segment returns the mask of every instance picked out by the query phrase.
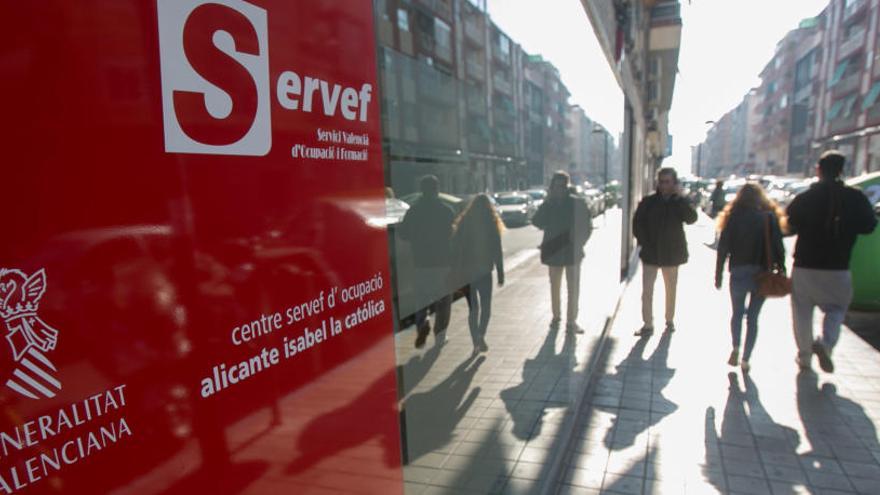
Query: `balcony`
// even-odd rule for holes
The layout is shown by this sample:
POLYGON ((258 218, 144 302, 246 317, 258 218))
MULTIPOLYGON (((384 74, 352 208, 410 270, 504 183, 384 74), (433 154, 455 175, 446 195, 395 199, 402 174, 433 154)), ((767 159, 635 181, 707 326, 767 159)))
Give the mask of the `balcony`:
POLYGON ((480 61, 476 60, 470 57, 466 62, 466 72, 468 76, 476 80, 481 81, 485 81, 485 65, 480 61))
POLYGON ((813 90, 813 83, 808 83, 803 87, 798 90, 795 94, 794 101, 799 102, 809 99, 812 94, 813 90))
POLYGON ((846 117, 841 117, 830 122, 829 125, 829 133, 838 133, 852 130, 856 127, 858 114, 856 112, 852 112, 850 116, 846 117))
POLYGON ((652 27, 669 24, 681 24, 680 7, 680 3, 676 0, 670 1, 659 2, 650 9, 650 19, 652 27))
POLYGON ((866 35, 866 29, 861 29, 840 44, 837 56, 837 60, 843 60, 865 45, 866 35))
POLYGON ((856 14, 860 12, 862 8, 867 5, 867 0, 852 0, 846 8, 845 8, 843 17, 845 21, 848 20, 856 14))
POLYGON ((835 99, 852 92, 856 91, 859 87, 861 80, 861 73, 856 73, 848 76, 845 76, 836 83, 832 88, 832 98, 835 99))
POLYGON ((450 45, 437 43, 434 48, 434 53, 437 58, 446 62, 452 62, 452 50, 450 45))
POLYGON ((448 20, 452 18, 452 6, 450 0, 419 0, 419 3, 426 6, 433 12, 439 14, 443 18, 448 20))
POLYGON ((509 50, 506 54, 502 52, 500 47, 496 43, 492 48, 493 56, 494 60, 501 63, 504 66, 509 66, 511 62, 511 58, 509 50))
POLYGON ((477 19, 472 19, 465 20, 464 25, 464 30, 466 39, 481 46, 485 43, 483 28, 477 19))
POLYGON ((500 73, 495 73, 493 77, 493 87, 497 90, 506 94, 511 95, 512 93, 512 85, 509 79, 500 73))

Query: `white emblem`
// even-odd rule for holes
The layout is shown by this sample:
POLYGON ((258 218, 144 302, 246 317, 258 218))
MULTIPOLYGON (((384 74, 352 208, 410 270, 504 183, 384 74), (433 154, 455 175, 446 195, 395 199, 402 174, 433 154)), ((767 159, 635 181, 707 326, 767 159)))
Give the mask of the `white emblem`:
POLYGON ((6 338, 11 348, 11 353, 16 365, 11 377, 5 382, 7 387, 28 398, 37 399, 42 397, 51 398, 62 388, 60 381, 56 378, 57 369, 44 353, 55 350, 59 332, 44 322, 38 315, 39 302, 46 290, 46 271, 42 269, 29 277, 20 270, 2 268, 0 272, 0 317, 4 320, 7 330, 6 338))

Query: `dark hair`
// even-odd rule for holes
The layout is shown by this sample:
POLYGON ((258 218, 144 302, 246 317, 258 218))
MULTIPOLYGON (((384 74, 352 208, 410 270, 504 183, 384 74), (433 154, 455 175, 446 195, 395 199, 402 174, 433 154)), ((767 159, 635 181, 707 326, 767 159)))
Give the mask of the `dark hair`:
POLYGON ((551 183, 555 180, 560 179, 564 180, 564 181, 567 186, 570 182, 570 175, 566 172, 562 170, 555 171, 551 178, 551 183))
POLYGON ((430 196, 436 196, 439 191, 439 181, 437 177, 433 175, 425 175, 420 181, 420 189, 423 195, 430 196))
POLYGON ((679 181, 678 180, 677 170, 672 167, 663 167, 658 170, 656 176, 658 181, 662 175, 670 175, 675 182, 679 181))
POLYGON ((787 230, 788 226, 785 211, 766 195, 765 189, 758 182, 748 182, 739 189, 734 200, 727 204, 718 216, 717 223, 717 230, 722 231, 727 224, 732 214, 737 211, 746 210, 753 210, 770 212, 774 214, 783 232, 787 230))
POLYGON ((829 150, 824 152, 823 152, 818 161, 818 165, 822 174, 823 178, 835 179, 841 175, 845 164, 845 157, 839 150, 829 150))
POLYGON ((485 224, 492 224, 499 234, 503 232, 504 228, 503 222, 497 212, 488 195, 484 193, 480 193, 473 197, 465 208, 455 219, 453 223, 453 232, 457 232, 462 223, 469 221, 472 222, 485 222, 485 224))

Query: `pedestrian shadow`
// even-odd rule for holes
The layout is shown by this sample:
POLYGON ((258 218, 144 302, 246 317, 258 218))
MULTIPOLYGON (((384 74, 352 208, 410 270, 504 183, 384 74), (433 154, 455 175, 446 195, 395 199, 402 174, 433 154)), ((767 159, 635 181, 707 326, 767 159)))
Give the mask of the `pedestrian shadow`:
POLYGON ((880 452, 880 442, 878 442, 876 426, 862 406, 852 400, 838 395, 836 386, 830 382, 818 387, 818 374, 811 371, 802 371, 797 378, 797 405, 798 413, 811 449, 805 455, 810 461, 812 468, 819 472, 825 472, 829 469, 833 469, 833 459, 877 466, 878 461, 871 452, 880 452))
POLYGON ((663 395, 663 391, 673 378, 675 370, 668 367, 668 356, 673 333, 664 331, 657 346, 648 358, 642 357, 650 338, 646 336, 642 337, 633 345, 625 359, 616 366, 615 374, 608 376, 609 380, 623 383, 623 394, 617 408, 606 405, 597 405, 598 409, 617 414, 612 418, 613 424, 607 431, 604 440, 604 445, 610 450, 622 450, 632 446, 638 436, 677 410, 678 406, 663 395), (619 415, 619 409, 640 411, 642 419, 634 420, 627 419, 625 425, 619 415))
POLYGON ((485 360, 485 356, 471 356, 456 367, 445 380, 426 392, 415 393, 407 397, 403 403, 403 415, 406 419, 406 426, 403 433, 404 441, 404 458, 410 462, 446 446, 454 440, 453 432, 480 394, 481 387, 471 388, 471 384, 479 368, 485 360))
POLYGON ((398 387, 400 398, 405 397, 410 391, 414 390, 435 364, 439 357, 444 344, 435 344, 426 351, 422 353, 417 353, 411 356, 405 364, 397 366, 398 387))
POLYGON ((312 419, 299 434, 296 444, 300 455, 285 469, 288 474, 300 473, 327 459, 353 447, 361 445, 371 440, 378 439, 382 449, 385 465, 389 467, 399 466, 400 460, 398 456, 399 432, 386 421, 379 421, 370 418, 388 418, 397 416, 396 406, 397 402, 396 392, 395 369, 390 369, 345 405, 312 419))
MULTIPOLYGON (((529 440, 541 435, 543 424, 544 407, 536 413, 533 409, 518 407, 523 399, 534 392, 541 394, 538 390, 531 390, 532 386, 540 382, 541 375, 546 372, 559 373, 562 378, 569 377, 577 365, 577 360, 575 355, 576 343, 576 336, 574 332, 565 331, 563 348, 556 354, 556 343, 560 329, 558 325, 551 325, 543 343, 535 357, 524 362, 522 376, 522 382, 515 386, 502 390, 500 396, 513 423, 513 432, 516 437, 523 440, 529 440)), ((535 398, 546 405, 551 393, 549 389, 543 399, 535 398)))
POLYGON ((705 460, 702 468, 705 479, 722 493, 733 492, 752 493, 767 492, 796 495, 802 493, 802 485, 806 485, 806 479, 800 467, 801 460, 797 453, 801 438, 795 429, 775 422, 761 402, 758 388, 748 374, 743 375, 745 390, 741 389, 737 373, 731 371, 728 375, 729 385, 728 394, 723 413, 720 434, 716 428, 715 408, 707 407, 705 418, 705 460), (725 478, 724 472, 737 476, 725 478))

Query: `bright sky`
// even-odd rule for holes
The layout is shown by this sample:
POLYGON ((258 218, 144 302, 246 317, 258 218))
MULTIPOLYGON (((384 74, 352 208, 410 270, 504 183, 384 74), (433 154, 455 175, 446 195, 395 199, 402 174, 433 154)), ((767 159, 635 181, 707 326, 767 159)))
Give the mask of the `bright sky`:
POLYGON ((572 95, 569 103, 582 105, 589 117, 606 127, 616 139, 623 128, 623 110, 624 106, 622 93, 594 34, 588 19, 578 0, 488 0, 488 10, 494 22, 529 54, 540 54, 558 68, 564 83, 572 95))
MULTIPOLYGON (((691 0, 682 0, 683 31, 679 67, 670 119, 670 132, 674 137, 673 155, 663 162, 688 173, 690 167, 690 147, 705 139, 706 120, 716 120, 739 103, 749 89, 759 84, 758 74, 773 55, 776 44, 803 19, 820 13, 830 0, 691 0)), ((531 53, 539 53, 556 65, 572 95, 571 101, 582 105, 590 116, 612 130, 615 136, 623 127, 623 98, 581 5, 578 0, 488 0, 488 9, 496 24, 531 53)))

